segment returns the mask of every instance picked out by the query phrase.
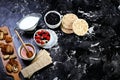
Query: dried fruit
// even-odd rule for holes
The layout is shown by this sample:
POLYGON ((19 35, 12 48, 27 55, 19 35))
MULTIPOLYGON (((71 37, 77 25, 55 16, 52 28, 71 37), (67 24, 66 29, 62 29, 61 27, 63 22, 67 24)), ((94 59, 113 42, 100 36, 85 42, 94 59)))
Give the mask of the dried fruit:
POLYGON ((16 59, 17 58, 16 55, 10 55, 9 59, 16 59))
POLYGON ((3 59, 5 60, 9 59, 10 55, 3 55, 3 59))
POLYGON ((1 41, 4 37, 4 33, 2 32, 0 32, 0 39, 1 41))
POLYGON ((15 73, 19 71, 18 66, 19 66, 17 61, 14 59, 10 59, 6 65, 6 70, 10 73, 14 72, 15 73))
POLYGON ((5 39, 6 42, 8 43, 12 42, 12 38, 10 36, 6 36, 5 39))

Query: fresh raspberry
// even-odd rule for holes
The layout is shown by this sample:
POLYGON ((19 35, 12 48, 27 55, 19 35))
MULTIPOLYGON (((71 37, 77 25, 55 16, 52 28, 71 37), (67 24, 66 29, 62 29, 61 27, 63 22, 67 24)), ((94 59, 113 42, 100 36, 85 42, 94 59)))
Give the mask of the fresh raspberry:
POLYGON ((48 35, 46 38, 49 42, 50 38, 48 35))
POLYGON ((36 35, 38 36, 35 36, 35 39, 40 39, 40 36, 36 35))
POLYGON ((38 43, 41 43, 41 40, 40 39, 36 39, 37 44, 38 43))
POLYGON ((46 31, 43 30, 41 30, 41 34, 42 34, 46 31))
POLYGON ((37 34, 40 35, 41 33, 42 32, 38 31, 37 34))
POLYGON ((49 32, 46 32, 46 35, 49 35, 49 32))
POLYGON ((43 41, 40 42, 42 45, 45 44, 43 41))

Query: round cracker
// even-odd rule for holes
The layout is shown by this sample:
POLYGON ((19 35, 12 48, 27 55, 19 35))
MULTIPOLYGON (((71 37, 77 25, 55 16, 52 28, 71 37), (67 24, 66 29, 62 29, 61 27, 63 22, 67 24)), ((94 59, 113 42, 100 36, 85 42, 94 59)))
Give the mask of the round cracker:
POLYGON ((73 32, 73 30, 71 29, 67 29, 62 26, 61 25, 61 29, 64 33, 68 34, 72 34, 73 32))
POLYGON ((64 28, 68 29, 72 29, 72 25, 75 20, 79 18, 74 14, 72 13, 67 13, 69 14, 64 15, 62 19, 62 24, 64 28))
POLYGON ((88 29, 88 23, 83 19, 78 19, 76 20, 75 20, 72 26, 73 28, 73 32, 79 36, 83 36, 87 33, 88 29))

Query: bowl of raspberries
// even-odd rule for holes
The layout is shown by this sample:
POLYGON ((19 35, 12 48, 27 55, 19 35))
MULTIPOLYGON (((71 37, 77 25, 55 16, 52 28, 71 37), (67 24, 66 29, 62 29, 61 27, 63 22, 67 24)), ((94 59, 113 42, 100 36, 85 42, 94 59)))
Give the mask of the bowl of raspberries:
POLYGON ((41 47, 48 46, 53 43, 53 41, 51 37, 52 37, 51 32, 50 33, 49 29, 40 29, 35 32, 33 38, 34 36, 34 40, 37 45, 41 47))

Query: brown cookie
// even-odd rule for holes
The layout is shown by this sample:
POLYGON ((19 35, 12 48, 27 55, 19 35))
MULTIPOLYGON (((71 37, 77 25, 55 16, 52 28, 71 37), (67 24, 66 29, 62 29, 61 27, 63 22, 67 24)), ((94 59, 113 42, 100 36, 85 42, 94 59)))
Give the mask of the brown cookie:
POLYGON ((0 29, 0 32, 3 32, 5 34, 3 35, 8 35, 8 31, 7 30, 3 28, 4 29, 0 29))
POLYGON ((6 48, 6 53, 10 55, 12 55, 14 53, 14 49, 13 46, 9 45, 7 45, 6 48))
POLYGON ((87 33, 88 29, 88 23, 83 19, 78 19, 76 20, 75 20, 72 26, 73 28, 73 32, 79 36, 83 36, 87 33))
POLYGON ((10 56, 11 55, 3 55, 3 58, 4 60, 8 60, 10 56))
POLYGON ((13 72, 13 69, 12 64, 11 66, 8 62, 6 65, 6 69, 9 73, 13 72))
POLYGON ((13 45, 12 47, 10 44, 5 44, 1 49, 2 54, 5 55, 11 55, 15 52, 14 51, 13 45))
POLYGON ((0 40, 3 40, 4 38, 4 34, 1 30, 0 32, 0 40))
POLYGON ((0 42, 0 48, 3 48, 5 44, 2 42, 0 42))
POLYGON ((5 38, 5 41, 8 43, 12 42, 12 38, 11 37, 7 35, 5 38))
POLYGON ((18 66, 19 66, 17 61, 14 59, 10 59, 6 65, 6 70, 10 73, 14 72, 15 73, 19 71, 18 66))

